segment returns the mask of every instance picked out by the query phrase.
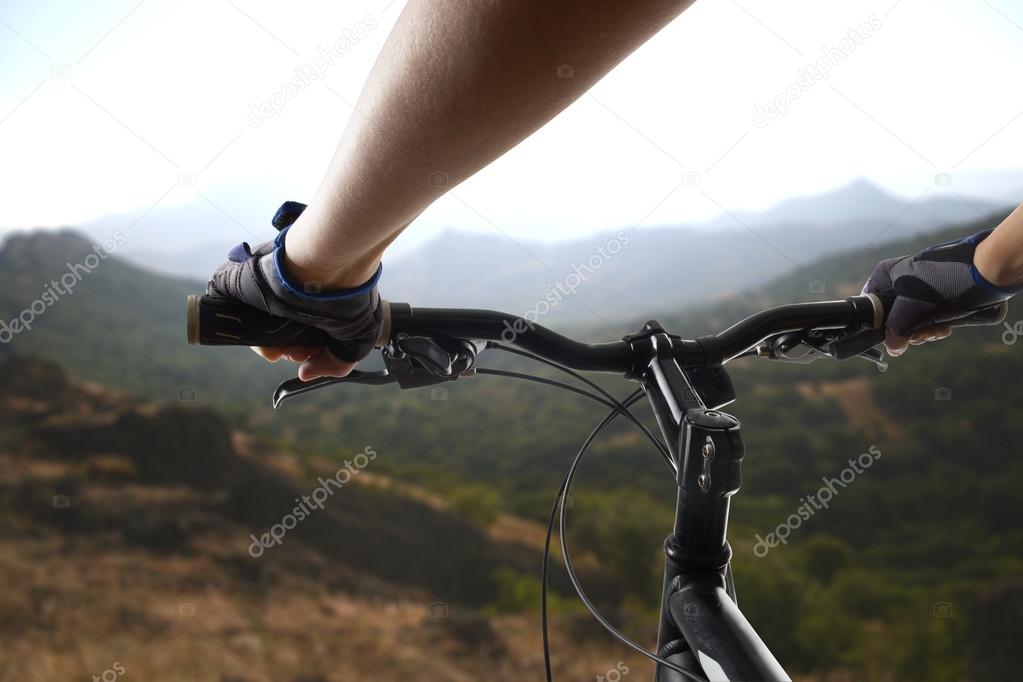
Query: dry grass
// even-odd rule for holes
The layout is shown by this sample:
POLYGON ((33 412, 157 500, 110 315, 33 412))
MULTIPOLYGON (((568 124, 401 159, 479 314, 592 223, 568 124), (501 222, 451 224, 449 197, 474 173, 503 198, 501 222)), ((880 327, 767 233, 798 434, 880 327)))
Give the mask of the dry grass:
POLYGON ((908 436, 904 429, 880 409, 873 396, 871 383, 868 377, 857 377, 851 379, 821 383, 800 383, 797 387, 801 396, 811 400, 821 396, 835 399, 850 423, 856 428, 868 436, 876 438, 882 436, 893 441, 904 441, 908 436))
MULTIPOLYGON (((26 682, 85 679, 121 665, 129 679, 218 682, 293 682, 418 679, 444 681, 541 679, 542 663, 535 618, 517 615, 491 619, 453 605, 444 617, 431 616, 424 601, 366 599, 340 592, 329 592, 293 574, 266 590, 242 584, 224 565, 232 553, 223 549, 198 556, 159 556, 118 546, 110 537, 79 541, 53 536, 0 543, 0 572, 6 577, 0 597, 0 648, 4 653, 0 680, 26 682)), ((578 641, 570 622, 556 626, 554 645, 559 676, 569 679, 592 679, 612 668, 623 655, 599 640, 578 641)), ((643 667, 639 661, 627 658, 628 665, 643 667)))
MULTIPOLYGON (((198 412, 165 411, 73 381, 61 386, 51 367, 21 363, 25 377, 4 377, 14 388, 0 398, 0 662, 0 682, 45 682, 98 679, 210 682, 315 682, 416 679, 446 681, 542 679, 544 669, 536 614, 490 617, 463 604, 437 605, 418 576, 438 567, 389 545, 366 559, 380 568, 408 563, 408 576, 388 582, 377 576, 387 573, 347 559, 344 542, 351 538, 289 537, 287 543, 257 558, 248 555, 249 532, 266 526, 260 507, 275 509, 273 499, 249 495, 253 506, 239 505, 236 493, 247 484, 291 502, 287 479, 310 473, 286 455, 264 452, 249 438, 227 435, 225 425, 198 412), (48 377, 47 396, 31 395, 37 373, 48 377), (71 506, 56 503, 67 492, 71 506)), ((646 677, 650 667, 628 656, 573 614, 553 616, 553 650, 559 679, 597 679, 622 660, 646 677)), ((472 527, 447 521, 438 503, 365 471, 340 505, 365 486, 402 494, 420 529, 472 527)), ((388 530, 377 506, 395 502, 364 496, 365 509, 323 509, 310 523, 324 523, 330 514, 346 514, 388 530)), ((535 545, 543 529, 508 517, 498 525, 512 539, 535 545)), ((454 547, 502 548, 501 538, 462 536, 454 547)), ((463 563, 453 560, 439 569, 465 586, 480 581, 477 574, 457 575, 463 563)), ((476 564, 485 570, 509 559, 497 553, 476 564)), ((322 526, 359 531, 359 524, 322 526)))

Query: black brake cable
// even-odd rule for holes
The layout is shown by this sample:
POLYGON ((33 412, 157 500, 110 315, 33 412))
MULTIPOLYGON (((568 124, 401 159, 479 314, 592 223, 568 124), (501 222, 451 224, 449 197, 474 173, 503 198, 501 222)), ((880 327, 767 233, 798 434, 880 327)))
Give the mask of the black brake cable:
MULTIPOLYGON (((541 620, 543 647, 546 673, 548 682, 552 682, 552 673, 549 642, 548 607, 549 574, 550 552, 553 530, 560 502, 564 494, 564 483, 562 483, 551 509, 548 521, 543 555, 541 577, 542 584, 541 601, 541 620)), ((613 411, 602 420, 591 437, 600 431, 622 412, 618 407, 614 407, 613 411)), ((622 406, 626 408, 636 402, 642 395, 642 390, 636 390, 622 401, 622 406)))
MULTIPOLYGON (((542 561, 541 582, 542 586, 541 597, 541 619, 542 641, 546 673, 548 682, 552 682, 552 673, 549 642, 548 613, 549 566, 551 542, 558 504, 563 488, 561 488, 553 504, 548 522, 542 561)), ((598 395, 563 382, 542 377, 511 371, 488 368, 477 368, 477 374, 500 376, 530 381, 564 389, 589 398, 612 409, 611 413, 615 416, 622 414, 622 410, 636 402, 642 395, 642 390, 638 389, 620 403, 613 403, 598 395)), ((601 425, 601 430, 614 418, 609 415, 601 425)))
POLYGON ((540 362, 565 373, 586 384, 601 394, 627 418, 643 432, 646 436, 657 448, 673 475, 677 475, 677 465, 672 459, 666 446, 650 432, 648 428, 640 421, 620 402, 606 390, 594 382, 577 372, 569 368, 535 354, 494 342, 488 342, 487 347, 519 355, 540 362))
POLYGON ((615 403, 611 402, 596 394, 579 388, 570 384, 551 379, 526 374, 517 372, 492 368, 476 368, 476 374, 491 375, 519 379, 536 382, 566 390, 589 398, 604 405, 609 408, 615 407, 615 403))
POLYGON ((514 353, 543 363, 560 370, 591 386, 605 396, 607 400, 577 387, 554 380, 511 371, 482 368, 477 368, 477 373, 523 379, 569 390, 609 406, 611 410, 591 432, 578 452, 560 488, 552 509, 548 524, 542 565, 541 622, 546 675, 548 682, 553 682, 549 644, 548 613, 548 576, 551 541, 556 513, 560 512, 560 539, 566 570, 578 596, 593 617, 615 638, 649 659, 694 680, 706 682, 706 678, 701 677, 647 650, 620 632, 599 612, 586 595, 572 566, 565 535, 566 527, 565 502, 576 468, 595 438, 600 433, 620 414, 629 418, 666 457, 674 472, 675 466, 667 452, 667 448, 627 409, 642 396, 642 389, 637 389, 623 401, 619 401, 602 388, 573 370, 525 351, 521 351, 492 342, 489 347, 514 353))
MULTIPOLYGON (((566 571, 578 596, 592 616, 613 636, 621 642, 652 661, 677 672, 693 680, 707 682, 707 678, 695 674, 649 651, 620 632, 596 609, 584 591, 572 564, 566 538, 567 525, 566 502, 577 467, 594 439, 605 427, 627 408, 616 406, 591 432, 577 453, 564 480, 556 503, 560 520, 559 528, 560 542, 566 571)), ((549 527, 549 533, 552 529, 553 521, 549 527)), ((551 678, 548 669, 548 682, 551 678)), ((626 400, 632 400, 631 396, 626 400)))

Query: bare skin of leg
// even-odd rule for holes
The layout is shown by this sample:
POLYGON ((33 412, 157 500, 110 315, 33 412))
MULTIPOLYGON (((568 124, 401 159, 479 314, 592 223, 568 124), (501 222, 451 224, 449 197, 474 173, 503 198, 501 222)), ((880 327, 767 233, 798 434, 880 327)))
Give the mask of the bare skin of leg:
MULTIPOLYGON (((575 0, 409 0, 375 63, 324 178, 305 212, 288 232, 285 259, 290 276, 301 282, 317 282, 324 290, 358 286, 373 275, 387 246, 433 201, 530 135, 578 98, 611 69, 695 1, 691 0, 591 0, 583 4, 575 0)), ((304 381, 320 376, 345 376, 355 365, 338 360, 322 349, 289 347, 255 349, 271 362, 283 357, 300 362, 299 375, 304 381)))
MULTIPOLYGON (((1023 205, 1014 211, 983 241, 978 245, 974 257, 974 264, 982 276, 989 282, 997 286, 1011 286, 1023 281, 1023 205)), ((902 354, 910 347, 945 338, 951 334, 951 327, 944 325, 921 330, 908 338, 896 335, 889 331, 885 341, 886 348, 892 357, 897 357, 902 354)))

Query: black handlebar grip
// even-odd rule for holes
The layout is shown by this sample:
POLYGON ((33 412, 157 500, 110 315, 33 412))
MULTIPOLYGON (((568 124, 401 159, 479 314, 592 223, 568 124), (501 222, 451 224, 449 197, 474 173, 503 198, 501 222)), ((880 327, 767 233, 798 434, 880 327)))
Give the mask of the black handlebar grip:
MULTIPOLYGON (((886 335, 885 327, 869 329, 832 343, 830 349, 830 353, 835 359, 842 360, 856 356, 883 342, 886 335)), ((1003 321, 1007 314, 1008 306, 1006 301, 971 313, 967 315, 932 324, 947 324, 953 327, 997 325, 1003 321)))
POLYGON ((274 316, 229 298, 207 295, 200 296, 189 295, 186 306, 188 343, 206 345, 269 346, 327 346, 331 340, 325 332, 298 322, 274 316))

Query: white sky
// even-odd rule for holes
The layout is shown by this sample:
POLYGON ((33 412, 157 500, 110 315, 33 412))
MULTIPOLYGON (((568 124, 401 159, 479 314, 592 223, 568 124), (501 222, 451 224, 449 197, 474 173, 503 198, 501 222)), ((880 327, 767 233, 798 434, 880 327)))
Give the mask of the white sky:
MULTIPOLYGON (((1019 151, 1023 146, 1023 3, 1013 0, 789 0, 701 0, 555 121, 431 208, 403 240, 407 247, 447 226, 534 239, 568 238, 614 227, 702 220, 722 212, 759 209, 787 196, 824 190, 863 176, 915 197, 942 171, 965 179, 970 171, 1021 167, 1019 151), (799 72, 874 14, 881 27, 833 68, 830 80, 816 84, 792 103, 788 113, 759 128, 753 125, 754 104, 767 102, 799 77, 799 72), (684 178, 699 178, 699 186, 684 185, 684 178)), ((81 222, 112 213, 195 201, 195 189, 177 184, 182 174, 194 173, 199 191, 220 187, 279 188, 280 198, 309 198, 351 111, 340 97, 352 102, 404 0, 275 2, 250 0, 139 0, 82 2, 3 0, 0 14, 0 229, 81 222), (256 128, 249 125, 250 104, 266 100, 347 27, 355 27, 368 14, 377 24, 323 79, 288 102, 282 113, 256 128)))

